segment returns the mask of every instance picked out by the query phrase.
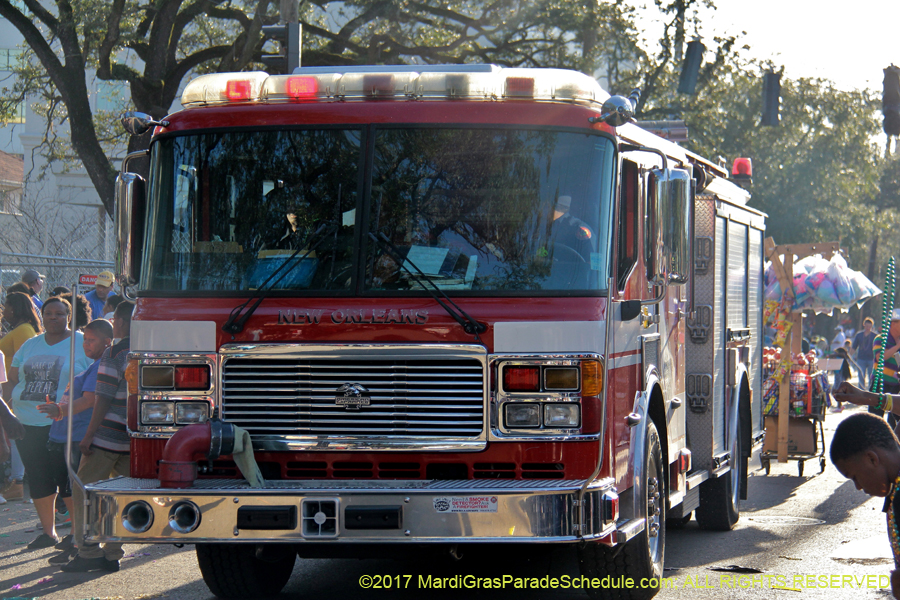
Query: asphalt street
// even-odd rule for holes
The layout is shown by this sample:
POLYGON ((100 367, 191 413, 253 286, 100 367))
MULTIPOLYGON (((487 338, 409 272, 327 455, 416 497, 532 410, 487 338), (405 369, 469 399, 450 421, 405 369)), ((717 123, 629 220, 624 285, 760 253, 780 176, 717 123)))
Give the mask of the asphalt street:
MULTIPOLYGON (((664 573, 674 587, 661 591, 658 598, 672 599, 767 598, 891 598, 889 588, 884 588, 892 564, 881 500, 869 498, 828 464, 820 475, 817 461, 807 461, 804 476, 798 478, 796 462, 774 464, 768 477, 753 457, 748 500, 743 502, 741 519, 733 532, 701 532, 694 520, 679 530, 668 529, 664 573), (717 570, 736 567, 759 570, 756 574, 717 570)), ((513 587, 516 578, 532 578, 576 576, 579 571, 569 552, 549 552, 536 548, 526 556, 497 553, 487 556, 469 553, 457 562, 448 557, 410 562, 391 560, 298 560, 291 580, 279 598, 312 598, 347 597, 362 599, 491 597, 565 599, 587 598, 581 591, 557 589, 520 590, 513 587), (514 578, 505 588, 485 590, 434 589, 437 576, 450 583, 457 575, 475 578, 514 578), (380 581, 391 589, 364 589, 359 581, 380 581)), ((32 504, 12 502, 0 507, 0 599, 43 598, 50 600, 171 598, 188 600, 213 598, 202 581, 192 546, 128 546, 118 574, 65 574, 45 562, 54 550, 28 551, 24 546, 40 532, 32 504)), ((826 441, 842 418, 853 412, 828 415, 825 422, 826 441)))

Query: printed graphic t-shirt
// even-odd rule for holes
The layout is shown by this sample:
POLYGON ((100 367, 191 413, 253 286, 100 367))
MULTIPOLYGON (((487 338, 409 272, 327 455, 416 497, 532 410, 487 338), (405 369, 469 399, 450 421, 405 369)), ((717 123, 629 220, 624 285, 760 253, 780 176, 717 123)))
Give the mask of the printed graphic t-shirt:
MULTIPOLYGON (((99 358, 85 371, 75 376, 73 384, 73 394, 69 395, 68 402, 82 397, 85 392, 95 392, 97 371, 99 364, 99 358)), ((72 440, 79 443, 86 433, 94 409, 88 409, 74 415, 72 419, 72 440)), ((68 416, 64 416, 61 420, 52 422, 49 434, 50 442, 65 443, 68 433, 68 416)), ((64 415, 69 414, 65 411, 64 415)))
MULTIPOLYGON (((13 411, 22 423, 29 426, 49 426, 53 423, 50 418, 37 410, 37 406, 45 402, 48 395, 50 399, 58 403, 62 398, 68 380, 70 341, 68 337, 51 346, 46 343, 44 333, 26 341, 15 354, 11 366, 19 369, 18 374, 19 381, 12 393, 13 411)), ((83 334, 76 332, 75 372, 79 373, 87 369, 92 362, 83 352, 83 334)))

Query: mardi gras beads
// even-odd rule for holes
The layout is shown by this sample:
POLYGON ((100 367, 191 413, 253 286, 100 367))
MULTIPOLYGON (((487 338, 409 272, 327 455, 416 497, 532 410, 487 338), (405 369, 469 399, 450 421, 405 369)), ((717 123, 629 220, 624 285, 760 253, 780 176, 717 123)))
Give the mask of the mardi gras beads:
POLYGON ((882 325, 881 331, 882 343, 877 355, 877 364, 874 375, 872 387, 872 391, 879 394, 880 398, 883 391, 883 383, 884 351, 890 327, 891 319, 894 304, 895 282, 894 259, 892 256, 888 263, 883 296, 882 325))

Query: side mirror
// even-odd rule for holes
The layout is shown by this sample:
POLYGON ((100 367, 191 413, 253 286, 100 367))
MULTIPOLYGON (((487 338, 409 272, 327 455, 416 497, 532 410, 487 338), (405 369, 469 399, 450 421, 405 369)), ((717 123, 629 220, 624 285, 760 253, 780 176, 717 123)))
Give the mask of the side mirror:
POLYGON ((117 238, 116 264, 119 282, 123 286, 132 286, 137 284, 143 249, 143 243, 145 204, 145 181, 141 176, 134 173, 123 172, 118 175, 116 182, 116 217, 115 221, 117 238))
POLYGON ((122 125, 126 132, 132 135, 141 135, 145 133, 155 126, 161 126, 166 127, 169 123, 166 121, 155 121, 150 115, 143 113, 130 111, 123 114, 121 118, 122 125))
POLYGON ((669 190, 670 204, 664 241, 669 257, 669 263, 668 282, 676 284, 683 284, 689 282, 691 269, 691 233, 692 177, 689 171, 681 169, 671 169, 669 173, 669 190))
POLYGON ((641 93, 640 89, 635 88, 628 97, 617 95, 611 96, 601 105, 601 113, 599 117, 593 117, 588 120, 591 122, 602 122, 614 127, 618 127, 634 121, 634 113, 640 98, 641 93))
POLYGON ((665 286, 668 282, 668 264, 663 237, 668 190, 668 169, 655 169, 650 173, 647 200, 647 204, 645 208, 645 263, 647 280, 654 285, 665 286))
POLYGON ((689 171, 680 169, 656 169, 651 172, 646 212, 645 251, 646 272, 648 281, 654 285, 661 286, 686 283, 690 279, 691 205, 691 176, 689 171))

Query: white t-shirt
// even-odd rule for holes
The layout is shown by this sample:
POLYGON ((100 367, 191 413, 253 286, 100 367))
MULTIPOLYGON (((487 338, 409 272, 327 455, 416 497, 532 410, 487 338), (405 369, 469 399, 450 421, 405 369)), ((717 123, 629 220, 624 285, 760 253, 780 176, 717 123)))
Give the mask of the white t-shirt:
POLYGON ((8 376, 6 371, 5 362, 5 357, 2 351, 0 351, 0 383, 4 383, 8 380, 8 376))
MULTIPOLYGON (((12 392, 12 410, 24 426, 50 426, 52 421, 48 416, 38 411, 37 406, 46 402, 47 395, 57 403, 61 401, 68 381, 70 341, 69 337, 51 346, 46 343, 44 333, 24 342, 14 356, 11 366, 19 369, 18 375, 19 380, 12 392)), ((82 332, 76 332, 75 373, 80 373, 88 368, 92 362, 84 353, 82 332)))

